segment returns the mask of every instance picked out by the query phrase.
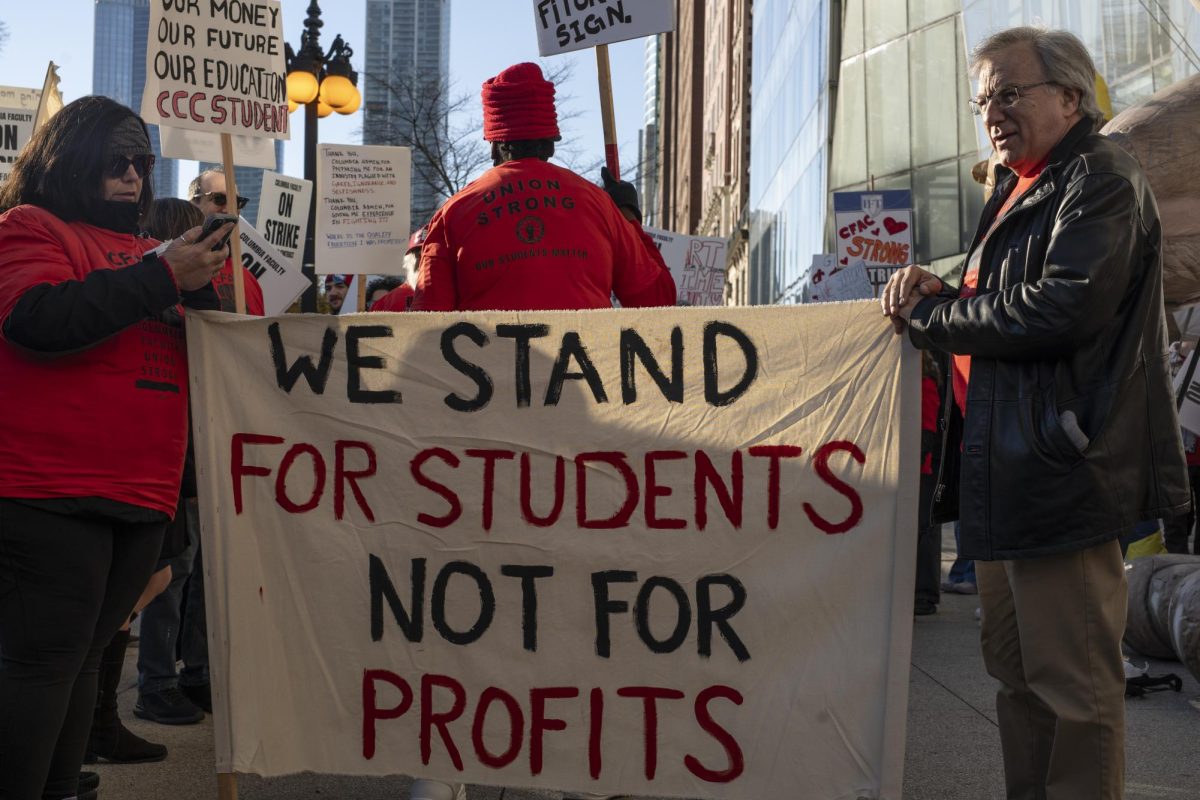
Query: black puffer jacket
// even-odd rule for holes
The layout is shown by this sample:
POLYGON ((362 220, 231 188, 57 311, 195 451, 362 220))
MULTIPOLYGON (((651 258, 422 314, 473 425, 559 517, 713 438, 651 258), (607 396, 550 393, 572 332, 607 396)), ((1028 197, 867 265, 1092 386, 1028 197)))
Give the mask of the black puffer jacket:
MULTIPOLYGON (((1052 151, 1048 164, 1025 198, 1006 213, 983 245, 977 296, 959 299, 954 291, 918 302, 908 328, 914 345, 972 356, 965 423, 952 399, 946 405, 942 465, 932 514, 936 522, 961 519, 961 556, 979 560, 1016 559, 1070 551, 1114 539, 1141 521, 1180 514, 1189 504, 1185 464, 1168 369, 1162 285, 1160 224, 1155 199, 1137 163, 1117 146, 1093 132, 1089 119, 1078 123, 1052 151)), ((997 190, 984 211, 972 248, 977 247, 1016 178, 1010 171, 997 166, 997 190)))

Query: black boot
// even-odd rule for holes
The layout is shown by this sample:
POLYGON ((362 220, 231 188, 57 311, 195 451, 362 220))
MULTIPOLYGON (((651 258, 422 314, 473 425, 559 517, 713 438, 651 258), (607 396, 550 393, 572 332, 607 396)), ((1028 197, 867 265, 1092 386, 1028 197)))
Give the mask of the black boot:
POLYGON ((95 713, 84 762, 90 764, 102 759, 114 763, 140 763, 160 761, 166 757, 167 750, 164 746, 146 741, 126 729, 119 718, 117 701, 119 685, 130 635, 128 630, 117 632, 104 651, 99 668, 99 683, 95 713))

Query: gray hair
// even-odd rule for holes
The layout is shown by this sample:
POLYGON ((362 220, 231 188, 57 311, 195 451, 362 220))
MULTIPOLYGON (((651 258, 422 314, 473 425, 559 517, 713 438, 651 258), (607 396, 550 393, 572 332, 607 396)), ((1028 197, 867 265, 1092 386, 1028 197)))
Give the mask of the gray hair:
POLYGON ((223 166, 215 166, 201 172, 194 178, 190 182, 187 189, 187 199, 191 202, 197 195, 202 193, 203 180, 206 176, 214 174, 225 175, 223 166))
POLYGON ((1095 85, 1096 69, 1090 54, 1080 39, 1070 32, 1033 27, 1014 27, 991 35, 978 44, 971 54, 970 65, 971 75, 977 76, 982 61, 992 59, 1015 45, 1030 44, 1038 55, 1046 81, 1080 92, 1079 111, 1084 117, 1091 118, 1098 127, 1104 124, 1104 115, 1098 104, 1095 85))

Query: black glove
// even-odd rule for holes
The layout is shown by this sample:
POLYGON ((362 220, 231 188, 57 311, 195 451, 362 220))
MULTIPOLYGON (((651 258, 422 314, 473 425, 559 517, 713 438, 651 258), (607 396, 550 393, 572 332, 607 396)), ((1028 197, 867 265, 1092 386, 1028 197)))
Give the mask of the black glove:
POLYGON ((606 166, 601 166, 601 173, 604 189, 610 196, 619 208, 629 208, 637 218, 640 224, 642 219, 637 189, 631 182, 614 179, 606 166))

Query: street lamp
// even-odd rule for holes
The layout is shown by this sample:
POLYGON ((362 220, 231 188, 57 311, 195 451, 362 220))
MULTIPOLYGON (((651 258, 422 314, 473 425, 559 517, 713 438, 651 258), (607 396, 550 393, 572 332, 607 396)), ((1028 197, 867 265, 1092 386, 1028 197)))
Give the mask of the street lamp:
POLYGON ((317 130, 318 119, 335 112, 346 115, 356 112, 361 105, 361 96, 357 88, 357 74, 349 64, 353 51, 340 35, 336 36, 328 53, 324 52, 319 44, 320 28, 324 25, 318 3, 314 0, 308 6, 299 51, 294 51, 289 44, 285 46, 287 75, 286 80, 289 108, 293 112, 303 105, 305 111, 304 178, 313 183, 314 195, 309 207, 309 220, 303 255, 302 271, 311 283, 301 299, 301 311, 316 312, 315 243, 315 224, 317 207, 316 176, 317 130))

